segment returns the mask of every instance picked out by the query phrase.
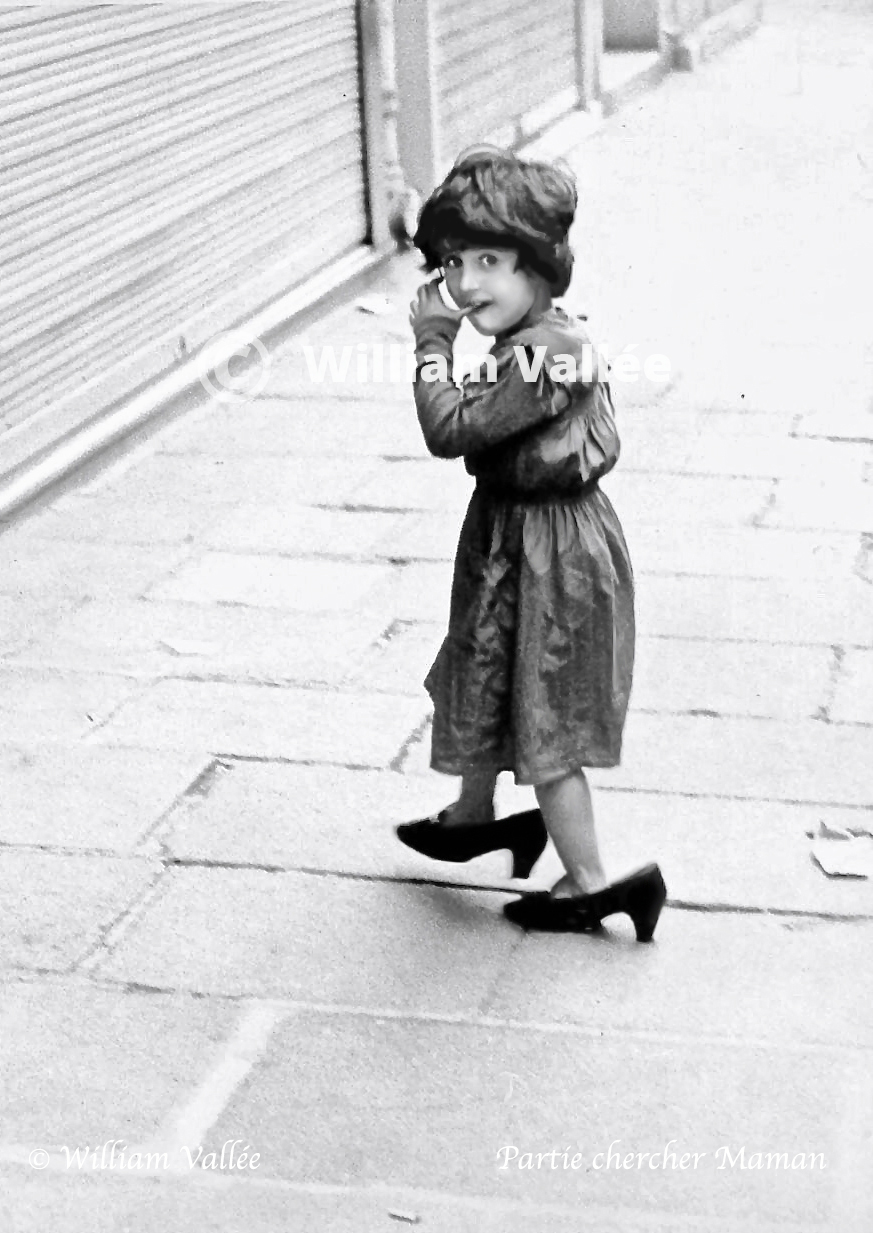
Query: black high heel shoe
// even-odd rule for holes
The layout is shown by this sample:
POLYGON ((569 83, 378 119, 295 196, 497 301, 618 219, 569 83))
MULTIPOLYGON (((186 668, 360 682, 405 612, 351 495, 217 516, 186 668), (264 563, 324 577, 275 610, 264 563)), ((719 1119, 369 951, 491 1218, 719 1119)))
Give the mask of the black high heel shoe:
POLYGON ((430 858, 448 862, 461 863, 492 851, 508 848, 512 854, 512 878, 527 879, 549 840, 540 810, 533 809, 498 820, 468 825, 445 826, 446 811, 441 811, 438 815, 418 821, 400 824, 395 828, 397 836, 406 846, 430 858))
POLYGON ((650 864, 624 879, 592 894, 555 899, 547 892, 530 893, 505 905, 502 911, 508 919, 524 928, 558 932, 589 932, 598 928, 605 917, 618 913, 628 914, 634 925, 637 941, 648 942, 652 939, 657 922, 667 897, 666 886, 657 864, 650 864))

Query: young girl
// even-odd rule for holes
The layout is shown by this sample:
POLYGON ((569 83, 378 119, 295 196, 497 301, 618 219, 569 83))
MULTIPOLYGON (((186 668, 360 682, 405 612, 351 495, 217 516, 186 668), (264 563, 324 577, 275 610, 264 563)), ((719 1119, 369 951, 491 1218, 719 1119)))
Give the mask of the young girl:
POLYGON ((580 323, 552 304, 568 288, 574 260, 566 238, 578 203, 574 180, 561 169, 481 146, 463 156, 423 206, 415 239, 430 271, 441 270, 442 278, 421 285, 410 309, 418 364, 414 396, 428 450, 440 458, 462 457, 476 482, 457 548, 447 637, 425 682, 434 704, 431 766, 462 779, 459 801, 435 817, 400 825, 396 833, 407 846, 439 860, 462 861, 502 847, 513 851, 513 876, 527 877, 550 835, 567 872, 551 891, 524 895, 504 907, 506 916, 526 928, 579 931, 597 928, 604 917, 620 911, 631 915, 639 941, 650 941, 667 892, 655 864, 611 885, 607 884, 596 840, 590 793, 583 768, 617 766, 631 685, 634 650, 633 576, 622 529, 597 480, 615 466, 619 451, 609 387, 598 375, 596 357, 580 323), (484 370, 461 388, 438 377, 440 360, 451 375, 453 343, 465 315, 479 333, 494 337, 496 380, 484 370), (519 784, 533 784, 540 809, 495 821, 493 800, 497 774, 512 769, 519 784), (446 307, 438 288, 443 278, 457 309, 446 307))

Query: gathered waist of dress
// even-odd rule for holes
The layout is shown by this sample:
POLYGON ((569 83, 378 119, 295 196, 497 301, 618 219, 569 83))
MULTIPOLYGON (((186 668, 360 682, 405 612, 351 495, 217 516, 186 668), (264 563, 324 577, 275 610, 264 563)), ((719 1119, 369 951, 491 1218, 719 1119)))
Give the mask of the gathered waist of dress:
POLYGON ((493 503, 503 503, 529 505, 552 505, 574 503, 598 491, 599 481, 595 479, 571 488, 559 488, 521 491, 510 486, 482 480, 477 480, 475 492, 483 499, 493 503))

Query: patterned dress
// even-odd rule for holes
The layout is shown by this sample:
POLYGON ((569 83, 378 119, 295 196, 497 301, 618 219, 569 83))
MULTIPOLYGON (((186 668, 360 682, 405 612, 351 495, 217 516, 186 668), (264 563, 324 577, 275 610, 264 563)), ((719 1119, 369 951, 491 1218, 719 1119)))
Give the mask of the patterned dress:
POLYGON ((619 445, 609 387, 599 379, 590 343, 580 322, 554 307, 494 342, 497 381, 469 380, 460 391, 454 382, 422 380, 421 365, 427 355, 445 355, 450 373, 455 324, 443 318, 423 318, 415 329, 419 372, 414 391, 419 419, 429 451, 440 457, 462 457, 476 484, 459 537, 447 636, 424 683, 434 703, 431 766, 453 776, 474 769, 512 770, 519 784, 542 784, 583 766, 617 766, 631 686, 634 655, 634 597, 632 569, 620 522, 597 481, 617 463, 619 445), (575 360, 577 380, 565 379, 568 356, 575 360))

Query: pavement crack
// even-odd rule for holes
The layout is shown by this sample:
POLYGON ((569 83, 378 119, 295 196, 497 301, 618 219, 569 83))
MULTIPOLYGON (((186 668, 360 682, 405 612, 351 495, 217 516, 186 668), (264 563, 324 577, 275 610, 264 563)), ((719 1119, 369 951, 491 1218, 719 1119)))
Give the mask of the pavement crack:
POLYGON ((318 503, 313 503, 313 508, 353 513, 379 513, 392 514, 405 513, 411 511, 422 512, 421 507, 406 505, 383 505, 368 503, 357 503, 345 502, 340 504, 318 503))
POLYGON ((224 870, 246 872, 261 872, 273 874, 279 874, 293 872, 304 872, 313 873, 322 871, 309 870, 287 865, 255 861, 239 861, 204 858, 169 856, 163 862, 165 868, 224 870))
POLYGON ((766 517, 775 506, 777 498, 778 488, 780 482, 778 478, 772 480, 770 489, 765 498, 763 506, 753 514, 750 520, 750 525, 757 528, 762 528, 765 524, 766 517))
POLYGON ((207 797, 215 785, 219 777, 233 770, 232 763, 212 757, 205 767, 201 770, 187 787, 172 800, 168 806, 141 835, 136 846, 136 854, 152 857, 162 861, 169 855, 166 839, 171 834, 176 815, 180 808, 191 805, 193 801, 207 797))
POLYGON ((227 773, 232 772, 233 768, 231 763, 214 758, 189 786, 182 795, 186 797, 199 797, 204 798, 208 796, 221 778, 227 773))
POLYGON ((155 875, 149 882, 111 922, 99 930, 98 938, 70 968, 70 972, 80 971, 90 973, 102 962, 121 941, 128 931, 134 927, 163 891, 163 885, 166 879, 166 868, 163 862, 155 875))
MULTIPOLYGON (((342 881, 385 885, 416 886, 466 893, 483 893, 506 895, 519 894, 519 888, 508 882, 465 882, 451 881, 432 876, 396 875, 330 868, 265 862, 250 862, 190 857, 175 857, 165 862, 166 868, 202 869, 235 872, 260 872, 273 875, 294 874, 342 881)), ((722 915, 751 915, 845 923, 865 923, 873 920, 873 914, 843 913, 824 910, 768 906, 714 901, 706 902, 669 898, 665 906, 673 910, 722 915)), ((483 999, 483 1006, 492 994, 486 993, 483 999)))
POLYGON ((873 918, 873 914, 843 913, 810 909, 784 908, 711 902, 707 903, 669 899, 666 906, 672 909, 691 912, 730 915, 749 915, 810 920, 839 923, 869 923, 873 918))
POLYGON ((846 654, 844 646, 834 644, 831 648, 831 658, 828 669, 828 679, 824 693, 824 700, 814 712, 812 719, 829 724, 832 722, 830 712, 834 702, 836 692, 842 673, 842 669, 846 654))
POLYGON ((403 742, 394 758, 388 764, 388 770, 401 772, 411 749, 422 740, 431 721, 429 714, 416 726, 403 742))
POLYGON ((873 585, 873 534, 867 533, 862 533, 858 552, 852 566, 852 573, 863 582, 873 585))

